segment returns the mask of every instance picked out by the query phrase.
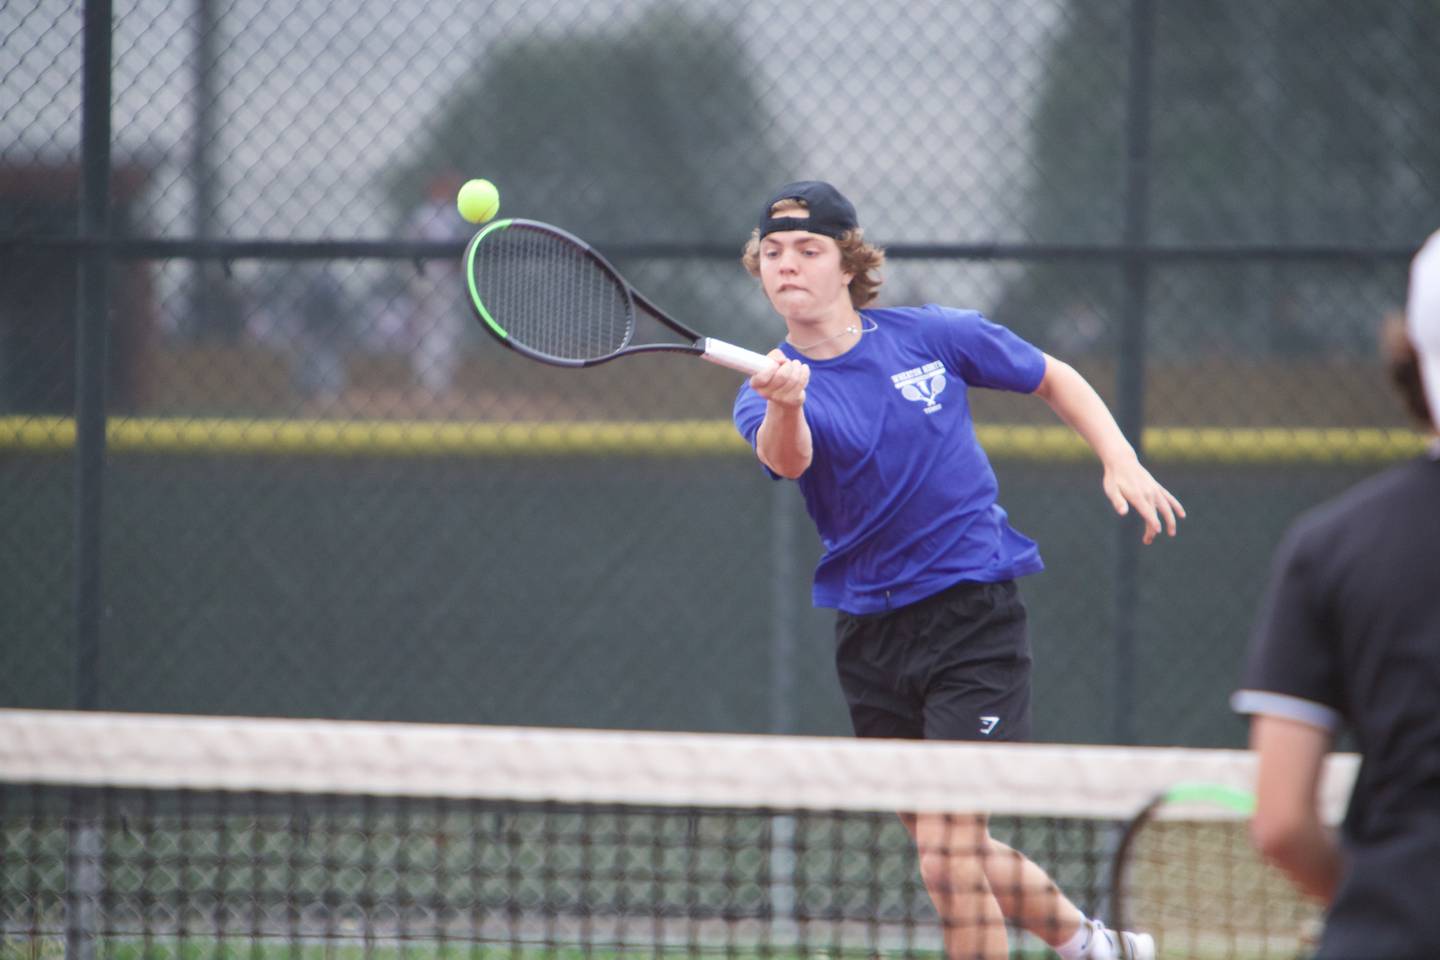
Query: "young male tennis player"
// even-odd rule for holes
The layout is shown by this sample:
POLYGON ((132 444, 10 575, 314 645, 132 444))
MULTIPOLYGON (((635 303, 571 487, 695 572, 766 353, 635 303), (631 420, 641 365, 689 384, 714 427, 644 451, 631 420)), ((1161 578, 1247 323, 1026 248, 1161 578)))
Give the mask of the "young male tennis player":
POLYGON ((1275 555, 1271 585, 1253 637, 1242 689, 1231 699, 1236 711, 1251 715, 1251 743, 1258 756, 1257 804, 1251 832, 1260 851, 1286 871, 1298 887, 1327 904, 1326 925, 1316 960, 1418 960, 1440 956, 1440 237, 1432 236, 1412 263, 1404 336, 1388 330, 1387 363, 1408 408, 1431 431, 1429 453, 1377 475, 1296 520, 1275 555), (1351 730, 1363 761, 1338 839, 1323 820, 1315 799, 1323 762, 1340 728, 1351 730))
MULTIPOLYGON (((1076 371, 975 312, 942 307, 868 308, 879 285, 883 252, 865 242, 853 205, 827 182, 805 181, 783 186, 765 205, 742 259, 786 324, 786 339, 769 355, 778 365, 752 377, 736 397, 733 421, 773 476, 796 479, 825 548, 814 577, 814 604, 837 609, 837 668, 857 736, 953 740, 1024 740, 1029 737, 1030 656, 1025 613, 1014 580, 1043 569, 1037 544, 1012 528, 997 501, 997 479, 975 435, 965 390, 982 387, 1037 394, 1091 446, 1103 464, 1103 490, 1119 514, 1137 510, 1147 545, 1163 530, 1173 536, 1184 507, 1144 469, 1100 397, 1076 371)), ((1154 943, 1148 935, 1109 931, 1081 913, 1034 862, 989 836, 985 816, 942 816, 901 814, 916 842, 922 876, 943 923, 947 953, 954 960, 995 960, 1009 955, 1004 917, 1043 938, 1066 960, 1121 957, 1154 958, 1154 943)))

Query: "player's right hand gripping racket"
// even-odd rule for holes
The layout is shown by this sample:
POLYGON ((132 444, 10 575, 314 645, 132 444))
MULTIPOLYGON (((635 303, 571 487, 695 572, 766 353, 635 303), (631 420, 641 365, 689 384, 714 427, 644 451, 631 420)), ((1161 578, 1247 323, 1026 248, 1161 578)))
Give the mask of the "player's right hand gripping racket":
POLYGON ((587 367, 636 353, 669 352, 689 354, 752 376, 774 362, 761 354, 712 338, 703 337, 657 308, 622 278, 615 268, 588 244, 558 227, 522 219, 505 219, 488 224, 471 239, 464 253, 466 280, 472 304, 485 329, 511 349, 538 361, 565 367, 587 367), (637 307, 689 342, 632 343, 636 330, 637 307))
POLYGON ((1111 918, 1116 928, 1149 933, 1156 939, 1156 958, 1243 958, 1257 960, 1293 960, 1308 956, 1317 944, 1323 909, 1296 890, 1280 870, 1264 862, 1251 844, 1247 827, 1254 810, 1254 796, 1246 790, 1205 783, 1180 784, 1158 796, 1133 818, 1124 834, 1113 864, 1111 918))

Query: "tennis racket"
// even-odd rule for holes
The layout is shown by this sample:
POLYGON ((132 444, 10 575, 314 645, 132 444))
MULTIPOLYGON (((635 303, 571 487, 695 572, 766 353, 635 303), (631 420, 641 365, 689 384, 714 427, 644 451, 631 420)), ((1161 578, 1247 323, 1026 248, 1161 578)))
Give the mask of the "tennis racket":
POLYGON ((1277 868, 1265 863, 1253 849, 1247 830, 1255 805, 1253 795, 1246 790, 1210 784, 1183 784, 1172 787, 1146 805, 1127 825, 1112 868, 1111 907, 1115 928, 1149 933, 1155 938, 1157 959, 1244 958, 1248 960, 1293 960, 1307 956, 1319 940, 1322 906, 1304 897, 1277 868))
POLYGON ((484 328, 506 346, 534 360, 564 367, 587 367, 639 353, 669 352, 687 354, 751 375, 774 365, 768 357, 714 338, 703 337, 659 309, 624 280, 615 268, 586 242, 555 226, 522 219, 505 219, 488 224, 471 239, 464 253, 465 276, 471 303, 484 328), (684 338, 685 342, 634 343, 638 310, 684 338))

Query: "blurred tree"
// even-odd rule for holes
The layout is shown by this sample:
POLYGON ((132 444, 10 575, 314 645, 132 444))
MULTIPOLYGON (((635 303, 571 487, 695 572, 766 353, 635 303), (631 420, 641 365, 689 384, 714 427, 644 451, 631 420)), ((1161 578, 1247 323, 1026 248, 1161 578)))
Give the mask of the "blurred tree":
MULTIPOLYGON (((1281 0, 1259 5, 1231 0, 1177 0, 1156 5, 1150 116, 1149 239, 1158 245, 1327 244, 1359 246, 1415 246, 1440 220, 1433 202, 1440 184, 1440 137, 1430 93, 1440 81, 1440 5, 1425 0, 1359 5, 1342 0, 1281 0)), ((1054 48, 1036 114, 1028 235, 1038 242, 1115 244, 1123 240, 1129 11, 1123 5, 1072 3, 1054 48)), ((1154 300, 1179 302, 1188 318, 1206 317, 1206 324, 1159 331, 1150 341, 1154 353, 1212 349, 1288 353, 1306 349, 1370 347, 1376 316, 1364 303, 1385 302, 1387 291, 1337 290, 1334 264, 1309 266, 1237 266, 1170 269, 1154 300)), ((1039 265, 1023 272, 995 312, 1033 335, 1047 332, 1062 345, 1109 349, 1120 293, 1117 272, 1088 265, 1039 265)))
POLYGON ((412 156, 395 167, 387 191, 400 219, 421 200, 427 180, 446 169, 491 178, 502 190, 502 214, 551 221, 597 243, 641 241, 737 243, 754 219, 753 206, 783 168, 767 139, 768 119, 761 112, 742 45, 728 24, 661 8, 622 31, 510 39, 492 47, 447 102, 412 156))

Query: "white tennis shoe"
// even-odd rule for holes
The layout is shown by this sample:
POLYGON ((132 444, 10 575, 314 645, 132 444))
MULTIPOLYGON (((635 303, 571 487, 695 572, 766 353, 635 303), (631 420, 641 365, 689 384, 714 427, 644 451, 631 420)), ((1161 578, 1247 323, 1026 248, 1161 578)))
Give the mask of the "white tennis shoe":
POLYGON ((1106 928, 1099 919, 1091 921, 1091 937, 1089 945, 1084 955, 1085 960, 1155 960, 1156 954, 1155 942, 1151 935, 1126 931, 1112 931, 1106 928))

